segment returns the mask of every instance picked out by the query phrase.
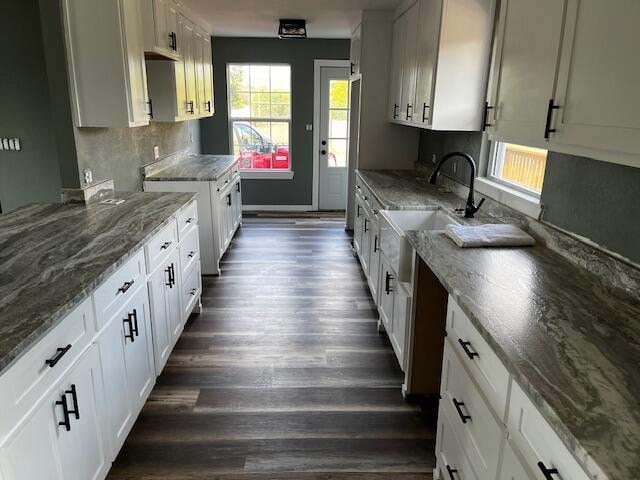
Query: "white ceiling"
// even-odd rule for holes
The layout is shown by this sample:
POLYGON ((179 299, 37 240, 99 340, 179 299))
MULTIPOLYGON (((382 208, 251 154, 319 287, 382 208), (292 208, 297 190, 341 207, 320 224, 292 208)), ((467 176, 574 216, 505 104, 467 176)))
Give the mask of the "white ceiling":
POLYGON ((352 30, 359 22, 360 12, 365 9, 393 10, 402 0, 181 0, 193 12, 196 21, 207 23, 213 36, 256 37, 277 37, 278 20, 282 18, 305 19, 307 23, 307 35, 312 38, 349 38, 352 30))

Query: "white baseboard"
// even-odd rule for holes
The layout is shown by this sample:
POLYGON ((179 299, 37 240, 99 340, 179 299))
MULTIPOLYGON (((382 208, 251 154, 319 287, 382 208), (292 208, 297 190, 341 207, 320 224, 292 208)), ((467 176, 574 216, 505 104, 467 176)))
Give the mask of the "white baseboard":
POLYGON ((265 212, 302 212, 313 211, 312 205, 242 205, 242 211, 265 212))

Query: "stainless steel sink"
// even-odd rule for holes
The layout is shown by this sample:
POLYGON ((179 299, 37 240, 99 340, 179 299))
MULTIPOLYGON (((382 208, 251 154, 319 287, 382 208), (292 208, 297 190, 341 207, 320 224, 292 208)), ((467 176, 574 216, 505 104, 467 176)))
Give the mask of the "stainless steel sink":
POLYGON ((422 231, 426 230, 433 231, 440 231, 445 229, 447 225, 461 223, 455 218, 436 206, 435 208, 420 210, 381 210, 380 245, 383 252, 389 261, 391 266, 395 271, 400 281, 409 281, 411 273, 411 247, 406 238, 406 232, 413 230, 422 231))

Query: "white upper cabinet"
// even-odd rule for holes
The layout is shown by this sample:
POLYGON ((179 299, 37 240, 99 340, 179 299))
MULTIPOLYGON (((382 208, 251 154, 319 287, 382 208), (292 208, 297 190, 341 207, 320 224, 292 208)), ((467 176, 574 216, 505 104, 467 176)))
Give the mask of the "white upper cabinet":
POLYGON ((579 146, 584 150, 575 152, 618 163, 640 166, 640 97, 637 90, 640 66, 635 54, 640 47, 640 35, 637 28, 640 23, 640 3, 635 0, 615 0, 604 2, 597 0, 569 0, 560 57, 556 93, 553 99, 555 108, 551 110, 549 127, 550 149, 565 151, 566 146, 579 146))
POLYGON ((395 20, 393 29, 389 87, 389 99, 388 103, 389 119, 393 121, 400 121, 401 118, 399 109, 402 102, 403 53, 403 51, 406 35, 406 30, 404 26, 406 23, 406 17, 402 16, 395 20))
POLYGON ((141 21, 140 2, 128 0, 62 0, 65 37, 72 109, 74 124, 79 127, 130 127, 148 125, 151 112, 151 105, 148 97, 141 21))
POLYGON ((143 16, 144 42, 144 48, 148 55, 158 55, 158 58, 165 58, 176 60, 180 58, 180 54, 178 38, 178 17, 179 13, 177 4, 172 0, 141 0, 143 16))
POLYGON ((563 25, 563 19, 567 1, 549 0, 502 0, 499 20, 496 37, 496 47, 487 107, 485 114, 486 129, 491 139, 506 141, 545 148, 544 129, 549 101, 552 97, 555 84, 558 57, 563 25))
MULTIPOLYGON (((476 131, 481 129, 492 40, 494 13, 494 0, 418 0, 394 24, 394 45, 392 52, 391 85, 396 86, 399 77, 401 85, 400 106, 392 114, 392 120, 398 123, 440 130, 476 131), (395 32, 399 27, 403 32, 395 32)), ((395 109, 397 94, 393 88, 389 104, 395 109)))
POLYGON ((417 35, 416 74, 416 84, 415 99, 413 109, 412 122, 418 126, 428 126, 433 100, 433 83, 437 58, 439 28, 442 4, 438 1, 421 1, 419 5, 419 11, 417 35))
POLYGON ((350 47, 350 71, 351 75, 358 75, 360 72, 360 64, 362 45, 362 26, 358 25, 352 33, 350 47))

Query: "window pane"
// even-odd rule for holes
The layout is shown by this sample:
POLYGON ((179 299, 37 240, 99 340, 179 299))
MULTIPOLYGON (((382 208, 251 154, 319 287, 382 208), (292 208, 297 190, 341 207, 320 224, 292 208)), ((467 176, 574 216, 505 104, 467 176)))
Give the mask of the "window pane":
POLYGON ((348 110, 330 110, 329 115, 329 138, 347 138, 348 134, 348 110))
POLYGON ((272 118, 290 118, 290 93, 271 93, 271 114, 272 118))
POLYGON ((290 66, 286 65, 280 66, 271 66, 271 92, 290 92, 290 66))
POLYGON ((233 151, 241 160, 241 169, 289 169, 290 165, 289 150, 289 122, 265 122, 233 122, 233 135, 234 140, 233 151))
POLYGON ((231 91, 242 92, 249 92, 249 65, 229 65, 228 72, 229 77, 228 81, 231 91))
POLYGON ((255 65, 250 65, 250 87, 252 92, 270 92, 270 83, 269 66, 255 65))
POLYGON ((328 167, 347 167, 347 139, 329 139, 329 148, 327 157, 328 167))
POLYGON ((515 184, 537 192, 541 192, 543 183, 547 157, 547 150, 505 143, 499 143, 496 147, 497 152, 494 167, 494 176, 515 184))
POLYGON ((349 80, 330 80, 330 108, 348 108, 349 96, 349 80))
POLYGON ((231 92, 230 97, 230 101, 231 117, 250 117, 250 94, 248 93, 231 92))
POLYGON ((256 117, 269 118, 271 115, 270 92, 251 92, 251 117, 256 117))

